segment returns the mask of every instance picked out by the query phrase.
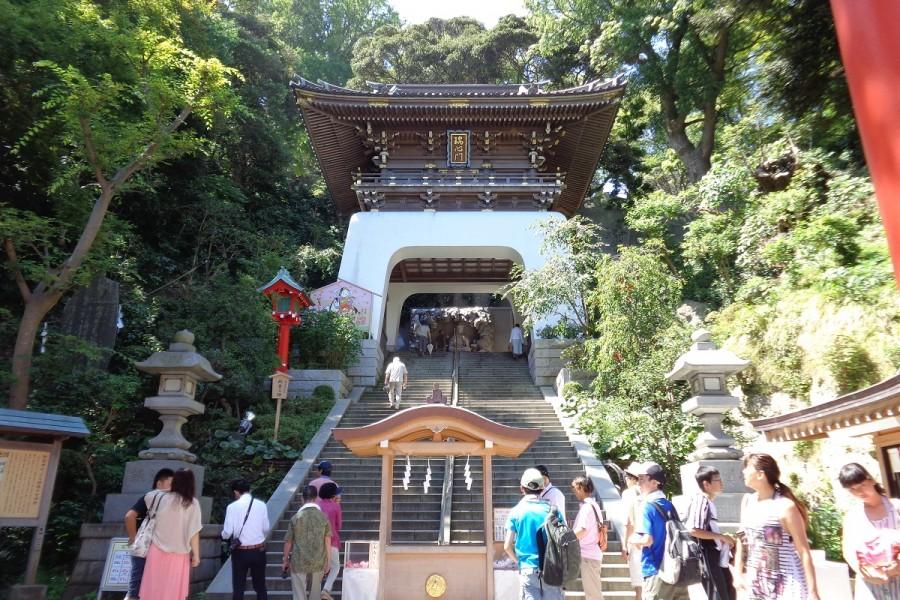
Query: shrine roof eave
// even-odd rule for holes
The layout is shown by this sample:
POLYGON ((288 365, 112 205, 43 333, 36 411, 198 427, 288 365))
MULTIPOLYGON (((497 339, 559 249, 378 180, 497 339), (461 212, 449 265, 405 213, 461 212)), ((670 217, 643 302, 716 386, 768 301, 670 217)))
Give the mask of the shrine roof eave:
POLYGON ((876 384, 839 397, 833 400, 797 410, 774 417, 752 420, 751 425, 766 436, 768 441, 797 441, 807 439, 817 439, 827 437, 830 433, 871 423, 870 429, 877 430, 879 423, 883 423, 885 429, 896 427, 897 419, 900 415, 900 372, 876 384))
MULTIPOLYGON (((540 429, 512 427, 495 422, 469 410, 455 406, 435 405, 421 405, 401 411, 370 425, 352 428, 336 428, 332 430, 333 437, 358 456, 375 456, 381 453, 387 443, 425 441, 436 435, 459 438, 462 442, 485 442, 489 454, 512 458, 516 457, 529 448, 540 435, 540 429)), ((435 455, 441 455, 439 443, 435 443, 435 455)))
POLYGON ((331 84, 321 80, 315 82, 299 77, 291 83, 292 88, 306 93, 327 95, 335 97, 358 98, 451 99, 486 99, 497 98, 514 99, 580 97, 625 88, 625 81, 619 77, 605 80, 596 79, 582 85, 556 90, 546 90, 547 81, 531 83, 505 84, 388 84, 377 82, 366 82, 370 90, 356 90, 331 84))

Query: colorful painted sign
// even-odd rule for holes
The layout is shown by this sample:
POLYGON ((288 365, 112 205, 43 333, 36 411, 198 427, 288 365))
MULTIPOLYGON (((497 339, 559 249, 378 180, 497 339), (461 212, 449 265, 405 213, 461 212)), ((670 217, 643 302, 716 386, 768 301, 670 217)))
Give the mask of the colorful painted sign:
POLYGON ((470 131, 448 131, 448 166, 453 167, 469 167, 470 142, 470 131))
POLYGON ((318 310, 329 310, 352 316, 358 328, 368 331, 371 321, 373 298, 373 293, 365 289, 343 280, 339 279, 337 281, 312 291, 309 295, 313 303, 314 308, 318 310))

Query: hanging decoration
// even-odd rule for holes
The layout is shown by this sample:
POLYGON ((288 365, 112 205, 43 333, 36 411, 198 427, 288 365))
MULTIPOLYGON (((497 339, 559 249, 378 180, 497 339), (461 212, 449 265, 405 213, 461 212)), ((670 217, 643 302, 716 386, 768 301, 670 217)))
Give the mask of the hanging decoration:
POLYGON ((465 479, 467 491, 471 491, 473 480, 471 476, 470 464, 469 463, 470 457, 471 456, 467 455, 467 460, 465 465, 464 472, 465 479))
POLYGON ((410 481, 411 473, 411 463, 408 455, 406 458, 406 464, 403 481, 402 480, 404 490, 408 490, 410 481))

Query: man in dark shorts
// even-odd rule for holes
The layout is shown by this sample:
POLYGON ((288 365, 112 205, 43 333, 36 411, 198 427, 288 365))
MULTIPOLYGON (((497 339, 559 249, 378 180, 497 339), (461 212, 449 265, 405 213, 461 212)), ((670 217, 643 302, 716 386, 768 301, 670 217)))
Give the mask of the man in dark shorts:
MULTIPOLYGON (((124 522, 128 538, 129 545, 133 544, 138 530, 142 521, 147 515, 148 509, 143 496, 138 500, 125 515, 124 522)), ((128 592, 124 600, 133 600, 138 598, 146 558, 131 555, 131 572, 128 592)), ((174 472, 171 468, 162 468, 155 474, 153 485, 153 490, 170 491, 174 472)))

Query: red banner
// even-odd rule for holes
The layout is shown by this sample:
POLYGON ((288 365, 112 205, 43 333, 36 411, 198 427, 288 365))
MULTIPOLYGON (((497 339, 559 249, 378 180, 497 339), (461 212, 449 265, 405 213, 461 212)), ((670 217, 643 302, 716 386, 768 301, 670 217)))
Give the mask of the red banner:
POLYGON ((831 0, 841 54, 847 77, 855 115, 859 128, 866 159, 875 188, 893 262, 896 283, 900 286, 900 0, 831 0))

